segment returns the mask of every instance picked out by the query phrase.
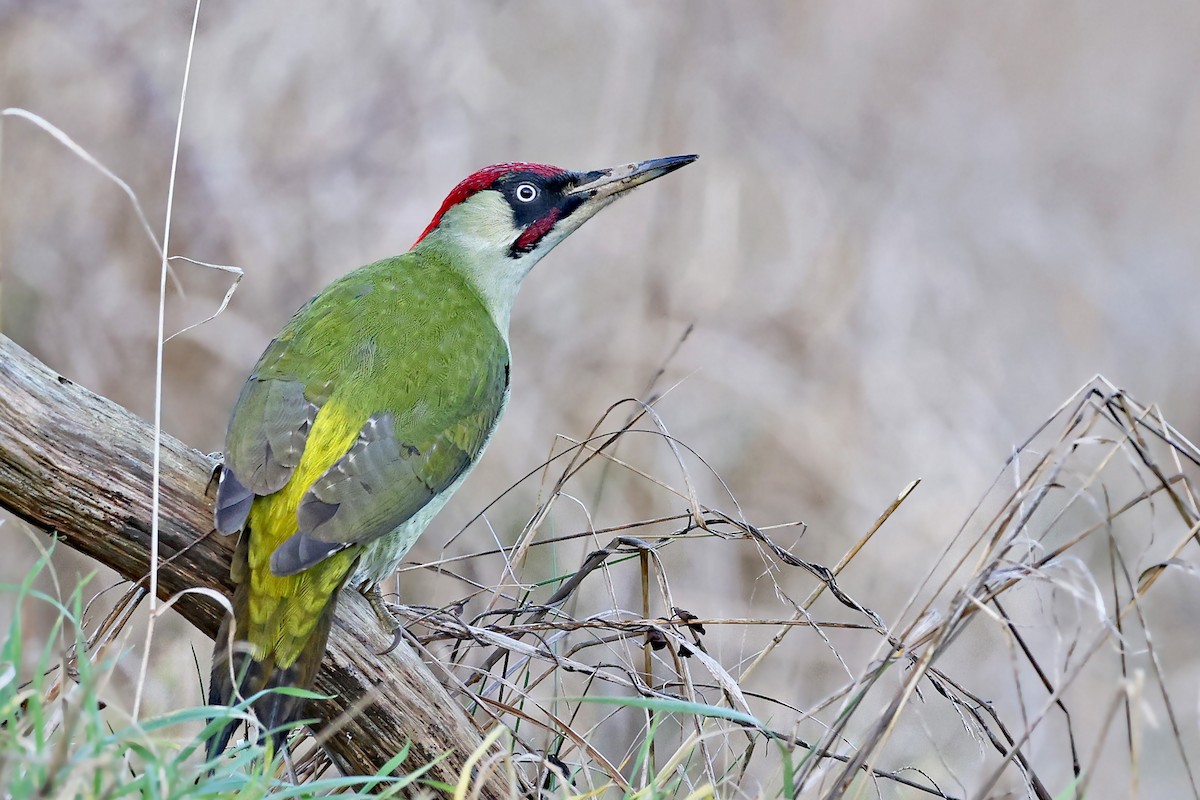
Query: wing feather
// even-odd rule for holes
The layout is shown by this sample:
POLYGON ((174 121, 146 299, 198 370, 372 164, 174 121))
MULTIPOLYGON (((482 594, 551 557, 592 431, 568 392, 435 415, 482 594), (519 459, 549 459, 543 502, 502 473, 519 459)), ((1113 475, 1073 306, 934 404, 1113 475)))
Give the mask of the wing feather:
POLYGON ((437 417, 434 434, 416 438, 405 433, 430 429, 429 408, 421 404, 405 413, 383 412, 373 414, 364 424, 355 443, 307 490, 298 507, 298 531, 272 554, 271 569, 277 575, 296 574, 338 550, 351 545, 366 544, 397 529, 462 476, 477 459, 501 414, 507 389, 507 358, 505 353, 460 391, 457 401, 437 417))

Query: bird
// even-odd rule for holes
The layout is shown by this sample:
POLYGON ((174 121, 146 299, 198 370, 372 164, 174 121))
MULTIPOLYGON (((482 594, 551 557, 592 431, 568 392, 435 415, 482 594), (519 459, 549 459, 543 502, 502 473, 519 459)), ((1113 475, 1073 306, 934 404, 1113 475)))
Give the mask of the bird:
MULTIPOLYGON (((301 714, 304 700, 292 694, 262 691, 278 687, 311 688, 327 645, 338 594, 348 586, 370 594, 388 576, 479 461, 509 401, 511 315, 518 289, 534 265, 593 215, 629 191, 697 160, 686 154, 584 172, 535 163, 506 162, 478 170, 455 186, 409 251, 356 269, 333 281, 301 308, 266 347, 242 388, 230 417, 214 507, 214 527, 221 535, 239 534, 229 572, 236 589, 214 644, 208 705, 227 706, 258 695, 251 705, 264 737, 278 752, 301 714)), ((225 718, 207 737, 206 752, 210 760, 224 752, 240 722, 225 718)))

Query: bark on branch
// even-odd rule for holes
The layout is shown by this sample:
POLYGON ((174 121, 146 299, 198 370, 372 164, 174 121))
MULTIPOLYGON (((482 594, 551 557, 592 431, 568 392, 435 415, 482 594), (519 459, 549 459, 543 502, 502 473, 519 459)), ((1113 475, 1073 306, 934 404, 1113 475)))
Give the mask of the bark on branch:
MULTIPOLYGON (((147 574, 150 550, 152 427, 120 406, 60 376, 0 334, 0 505, 133 581, 147 574)), ((413 749, 403 769, 414 769, 450 752, 427 776, 454 785, 466 759, 483 741, 477 729, 411 648, 403 643, 387 655, 376 655, 393 641, 359 593, 347 591, 342 598, 315 690, 336 699, 315 704, 312 714, 341 728, 325 745, 341 768, 352 774, 371 773, 409 742, 413 749), (346 722, 338 717, 368 694, 375 701, 346 722)), ((188 587, 205 586, 230 594, 228 567, 233 541, 211 533, 213 463, 205 455, 164 434, 161 447, 159 595, 165 599, 188 587)), ((215 635, 223 612, 213 601, 190 593, 173 607, 209 638, 215 635)), ((507 788, 497 778, 483 791, 485 796, 507 796, 507 788)))

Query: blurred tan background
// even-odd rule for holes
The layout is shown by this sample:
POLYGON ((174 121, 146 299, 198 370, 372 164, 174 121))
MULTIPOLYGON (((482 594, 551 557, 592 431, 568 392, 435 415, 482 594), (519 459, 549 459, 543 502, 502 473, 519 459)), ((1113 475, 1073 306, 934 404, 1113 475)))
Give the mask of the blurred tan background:
MULTIPOLYGON (((431 558, 472 514, 546 456, 556 434, 582 437, 611 401, 639 394, 689 323, 696 326, 659 385, 676 386, 659 407, 668 429, 707 459, 757 525, 804 519, 808 534, 779 533, 805 559, 832 564, 912 478, 924 481, 841 583, 855 598, 882 611, 895 608, 914 590, 922 555, 943 547, 1015 446, 1090 376, 1101 372, 1146 402, 1158 402, 1185 435, 1197 435, 1197 254, 1200 250, 1200 6, 1183 2, 1100 10, 1089 4, 906 4, 658 2, 209 3, 203 8, 184 122, 170 253, 244 268, 247 276, 222 317, 167 344, 164 429, 203 450, 218 450, 236 389, 272 333, 320 286, 349 268, 408 249, 452 185, 478 167, 501 160, 534 160, 583 169, 694 151, 701 161, 619 203, 562 245, 528 280, 513 318, 514 402, 483 464, 416 552, 431 558)), ((149 417, 152 412, 157 259, 121 192, 30 124, 6 118, 0 154, 0 329, 65 375, 149 417)), ((160 232, 192 8, 187 3, 0 2, 0 106, 23 106, 59 126, 133 187, 160 232)), ((682 605, 705 616, 782 615, 755 554, 748 548, 691 560, 673 584, 682 605)), ((228 276, 179 264, 187 299, 170 295, 169 332, 208 316, 224 294, 228 276)), ((199 696, 188 648, 164 646, 162 680, 151 699, 160 706, 199 696)), ((598 525, 683 507, 651 502, 635 487, 604 499, 598 525)), ((511 541, 537 495, 531 482, 489 519, 500 539, 511 541)), ((11 520, 0 531, 23 555, 0 564, 0 581, 17 581, 36 550, 11 520)), ((811 691, 785 669, 762 688, 793 687, 800 707, 846 678, 828 664, 828 683, 811 691)), ((729 508, 712 479, 697 477, 704 500, 729 508)), ((92 566, 60 553, 64 580, 92 566)), ((747 646, 737 640, 716 644, 732 664, 747 646)), ((799 597, 813 584, 808 575, 785 576, 799 597)), ((209 644, 194 643, 206 670, 209 644)))

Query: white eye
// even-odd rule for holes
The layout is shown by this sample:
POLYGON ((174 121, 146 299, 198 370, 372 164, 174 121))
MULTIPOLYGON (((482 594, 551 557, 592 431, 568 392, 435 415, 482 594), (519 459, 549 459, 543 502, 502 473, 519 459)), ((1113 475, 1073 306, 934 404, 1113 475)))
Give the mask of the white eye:
POLYGON ((516 187, 515 195, 516 199, 523 203, 528 203, 533 201, 537 197, 539 192, 537 187, 530 183, 522 183, 516 187))

